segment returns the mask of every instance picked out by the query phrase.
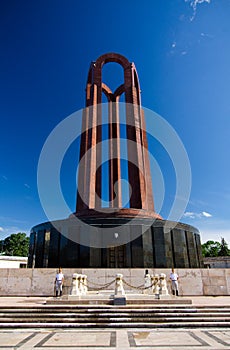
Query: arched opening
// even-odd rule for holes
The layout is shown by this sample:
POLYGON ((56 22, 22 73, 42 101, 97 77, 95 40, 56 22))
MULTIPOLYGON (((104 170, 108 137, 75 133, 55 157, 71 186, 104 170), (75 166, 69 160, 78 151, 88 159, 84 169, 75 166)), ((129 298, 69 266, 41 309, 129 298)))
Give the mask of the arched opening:
POLYGON ((123 67, 119 64, 115 62, 111 62, 104 64, 102 70, 102 82, 106 84, 112 91, 113 92, 115 91, 117 87, 124 83, 124 71, 123 67))

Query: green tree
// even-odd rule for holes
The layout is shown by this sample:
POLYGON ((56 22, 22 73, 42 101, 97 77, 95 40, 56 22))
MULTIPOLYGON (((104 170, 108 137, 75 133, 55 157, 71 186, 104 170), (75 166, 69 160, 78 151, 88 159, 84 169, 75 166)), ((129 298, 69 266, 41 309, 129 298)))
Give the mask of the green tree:
POLYGON ((202 245, 202 255, 205 257, 215 257, 219 255, 219 252, 221 248, 221 244, 217 241, 214 241, 210 240, 203 244, 202 245))
POLYGON ((224 238, 221 238, 220 251, 219 249, 218 256, 228 256, 230 255, 230 251, 228 247, 228 245, 224 238))
POLYGON ((24 256, 28 256, 29 244, 29 237, 26 236, 26 233, 22 233, 20 232, 16 234, 12 234, 3 241, 3 250, 5 254, 5 255, 24 256))
POLYGON ((0 240, 0 255, 4 254, 4 240, 0 240))

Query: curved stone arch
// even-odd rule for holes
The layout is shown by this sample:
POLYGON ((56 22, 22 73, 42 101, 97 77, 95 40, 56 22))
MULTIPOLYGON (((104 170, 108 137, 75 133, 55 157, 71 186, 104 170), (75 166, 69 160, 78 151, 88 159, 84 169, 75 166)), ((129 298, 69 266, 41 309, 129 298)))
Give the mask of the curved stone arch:
POLYGON ((102 83, 102 91, 105 95, 107 97, 108 101, 109 102, 114 100, 114 95, 109 87, 104 83, 102 83))
MULTIPOLYGON (((132 81, 132 72, 131 74, 132 68, 132 63, 131 63, 123 56, 119 54, 115 53, 109 53, 102 55, 95 61, 94 66, 94 81, 95 83, 99 88, 100 89, 102 85, 102 69, 105 64, 114 62, 119 64, 123 69, 123 79, 124 85, 131 85, 132 81)), ((98 100, 98 103, 100 103, 100 100, 98 100)))
POLYGON ((127 58, 119 54, 115 53, 109 53, 101 55, 98 59, 97 59, 95 63, 96 67, 98 67, 102 68, 104 64, 111 62, 115 62, 119 64, 125 69, 129 67, 130 67, 130 63, 127 59, 127 58))
POLYGON ((141 104, 140 97, 140 85, 138 76, 136 68, 134 64, 133 63, 132 69, 133 73, 132 75, 133 83, 134 88, 135 86, 136 91, 137 105, 140 105, 141 104))
POLYGON ((120 97, 125 91, 125 86, 126 85, 122 84, 115 90, 114 94, 116 102, 119 102, 120 97))
POLYGON ((133 78, 134 82, 133 80, 133 85, 138 89, 140 89, 140 85, 138 76, 136 68, 134 64, 133 65, 133 69, 132 67, 133 71, 133 78))

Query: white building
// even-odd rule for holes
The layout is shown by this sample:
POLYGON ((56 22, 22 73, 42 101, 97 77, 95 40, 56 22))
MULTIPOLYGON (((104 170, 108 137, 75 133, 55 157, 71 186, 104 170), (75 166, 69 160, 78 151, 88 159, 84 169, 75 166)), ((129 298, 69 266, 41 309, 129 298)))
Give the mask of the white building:
POLYGON ((204 267, 211 268, 230 268, 230 256, 220 256, 218 257, 205 257, 204 260, 204 267))
POLYGON ((10 256, 6 256, 0 255, 0 268, 25 268, 27 267, 28 257, 10 256))

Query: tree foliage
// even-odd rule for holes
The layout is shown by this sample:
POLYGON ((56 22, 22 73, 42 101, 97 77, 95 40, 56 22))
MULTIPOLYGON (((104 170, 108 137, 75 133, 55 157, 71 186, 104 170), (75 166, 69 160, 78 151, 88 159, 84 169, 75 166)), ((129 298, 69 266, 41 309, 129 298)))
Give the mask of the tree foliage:
POLYGON ((8 237, 1 241, 0 242, 0 247, 1 253, 5 255, 18 256, 24 256, 22 257, 28 256, 29 244, 29 237, 26 236, 26 233, 22 233, 20 232, 16 234, 12 234, 8 237))
POLYGON ((202 255, 205 257, 217 257, 220 249, 220 243, 218 241, 214 241, 210 240, 203 244, 202 245, 202 255))
POLYGON ((223 237, 222 239, 221 237, 221 245, 218 255, 221 256, 229 256, 230 254, 230 250, 228 249, 228 245, 223 237))
POLYGON ((225 256, 229 256, 230 254, 230 250, 228 249, 228 245, 223 237, 222 239, 221 237, 221 243, 217 241, 214 241, 210 240, 203 244, 202 245, 202 255, 205 257, 210 257, 225 256))

